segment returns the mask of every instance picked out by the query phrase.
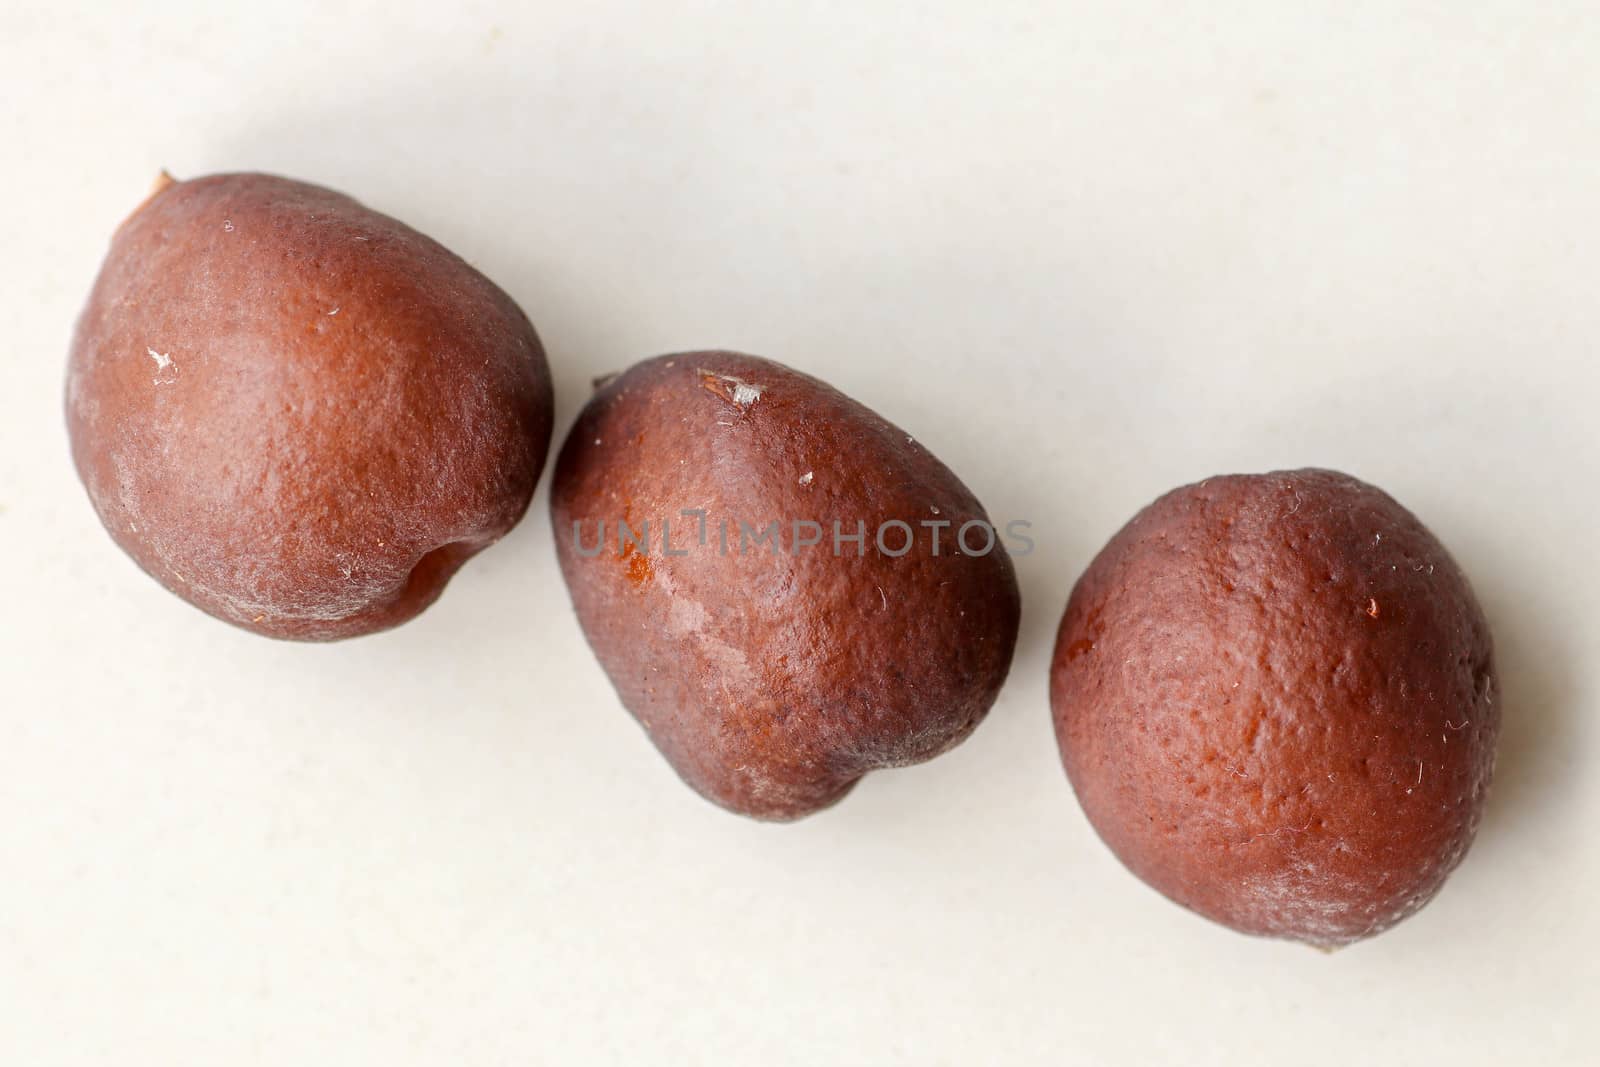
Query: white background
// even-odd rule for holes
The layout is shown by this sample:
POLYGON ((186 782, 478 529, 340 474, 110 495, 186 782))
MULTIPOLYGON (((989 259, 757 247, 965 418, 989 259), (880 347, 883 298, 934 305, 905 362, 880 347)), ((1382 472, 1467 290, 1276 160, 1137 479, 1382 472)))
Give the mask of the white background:
POLYGON ((1600 731, 1600 462, 1600 9, 1589 3, 592 3, 367 5, 162 3, 157 15, 10 0, 0 14, 0 360, 0 1064, 1001 1063, 1594 1063, 1600 1003, 1600 731), (558 443, 597 374, 667 350, 726 345, 777 358, 828 380, 918 435, 999 517, 1032 519, 1041 549, 1018 563, 1026 605, 1019 653, 1004 697, 969 743, 929 765, 872 776, 838 808, 794 826, 755 825, 712 808, 681 785, 618 704, 582 640, 555 566, 543 484, 527 522, 458 576, 437 606, 399 631, 322 648, 274 643, 209 620, 141 575, 99 528, 66 455, 60 392, 69 333, 110 235, 164 166, 180 177, 259 168, 335 186, 438 237, 512 292, 540 328, 557 378, 558 443), (1333 955, 1233 935, 1171 905, 1127 874, 1092 835, 1060 771, 1045 704, 1047 651, 1071 582, 1114 530, 1157 493, 1210 473, 1338 466, 1387 488, 1432 526, 1474 580, 1498 640, 1506 717, 1498 780, 1479 842, 1435 903, 1388 935, 1333 955))

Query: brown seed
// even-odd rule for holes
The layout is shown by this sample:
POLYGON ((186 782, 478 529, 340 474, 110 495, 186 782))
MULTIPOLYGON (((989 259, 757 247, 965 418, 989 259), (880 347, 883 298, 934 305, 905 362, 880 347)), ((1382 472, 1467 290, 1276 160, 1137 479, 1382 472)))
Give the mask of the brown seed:
POLYGON ((327 189, 261 174, 231 174, 175 183, 168 178, 118 231, 78 325, 67 370, 67 419, 76 466, 104 526, 141 567, 188 601, 236 625, 278 638, 331 639, 367 633, 406 621, 431 603, 460 564, 509 530, 526 510, 546 452, 552 420, 549 371, 531 324, 507 295, 449 251, 408 227, 327 189))
POLYGON ((1011 564, 1002 546, 984 555, 965 555, 954 540, 963 523, 986 519, 980 504, 951 472, 894 426, 826 385, 771 361, 727 352, 698 352, 648 360, 603 383, 568 436, 557 463, 550 504, 560 560, 583 631, 623 701, 681 776, 702 795, 732 810, 764 819, 793 819, 835 803, 870 769, 928 760, 964 739, 985 715, 1007 673, 1016 637, 1020 602, 1011 564), (933 513, 943 519, 941 553, 934 555, 930 529, 918 525, 933 513), (634 535, 649 528, 647 550, 619 532, 621 523, 634 535), (916 534, 908 551, 902 528, 879 529, 894 519, 916 534), (752 540, 775 522, 778 542, 752 540))
POLYGON ((1076 585, 1061 624, 1051 674, 1051 702, 1064 764, 1083 808, 1102 839, 1135 874, 1179 903, 1242 932, 1335 946, 1375 934, 1423 906, 1461 859, 1476 831, 1491 773, 1500 717, 1490 632, 1465 578, 1434 536, 1400 504, 1370 485, 1329 470, 1220 477, 1173 491, 1146 508, 1110 541, 1076 585))

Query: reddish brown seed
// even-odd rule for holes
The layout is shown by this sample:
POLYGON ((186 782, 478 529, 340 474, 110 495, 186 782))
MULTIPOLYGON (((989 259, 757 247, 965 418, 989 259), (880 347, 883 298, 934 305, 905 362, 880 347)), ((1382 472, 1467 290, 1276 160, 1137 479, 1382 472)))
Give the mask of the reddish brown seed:
MULTIPOLYGON (((985 715, 1007 673, 1016 637, 1020 598, 1005 548, 981 555, 964 555, 952 542, 963 523, 987 518, 976 499, 949 470, 903 432, 825 384, 771 361, 725 352, 699 352, 654 358, 602 383, 565 442, 554 473, 551 509, 560 560, 583 631, 625 705, 688 784, 721 806, 763 819, 795 819, 837 802, 868 770, 928 760, 964 739, 985 715), (878 551, 875 534, 887 520, 906 522, 919 536, 902 556, 878 551), (651 530, 647 552, 618 536, 618 522, 651 530), (797 547, 793 522, 814 521, 822 543, 797 547), (755 531, 779 523, 777 551, 743 533, 741 521, 755 531), (845 535, 867 529, 863 554, 846 541, 834 552, 834 522, 845 535), (947 522, 938 556, 922 520, 947 522)), ((899 554, 905 533, 891 527, 883 542, 899 554)))
POLYGON ((533 328, 508 296, 448 250, 406 226, 328 189, 260 174, 231 174, 174 183, 168 178, 118 231, 77 328, 69 360, 66 413, 75 463, 100 519, 120 546, 167 588, 220 619, 276 638, 331 639, 367 633, 406 621, 432 602, 461 563, 511 529, 528 506, 548 445, 552 416, 549 372, 533 328))
POLYGON ((1061 623, 1050 679, 1054 721, 1066 769, 1091 824, 1132 872, 1179 903, 1239 931, 1333 947, 1373 935, 1413 913, 1431 898, 1461 859, 1476 831, 1492 769, 1500 716, 1490 632, 1466 579, 1435 537, 1403 507, 1376 488, 1334 471, 1303 470, 1211 479, 1173 491, 1143 510, 1109 542, 1078 582, 1061 623))

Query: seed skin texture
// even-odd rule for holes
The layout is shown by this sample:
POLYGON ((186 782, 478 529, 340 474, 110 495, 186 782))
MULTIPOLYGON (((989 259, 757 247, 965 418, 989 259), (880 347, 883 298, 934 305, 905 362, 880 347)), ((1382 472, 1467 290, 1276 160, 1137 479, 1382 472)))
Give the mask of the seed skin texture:
POLYGON ((228 174, 163 185, 119 229, 77 327, 68 363, 66 415, 74 462, 103 525, 138 565, 179 596, 220 619, 271 637, 325 641, 368 633, 405 622, 433 602, 460 564, 511 529, 528 507, 550 441, 552 396, 549 371, 533 327, 508 295, 432 239, 331 190, 263 174, 228 174))
POLYGON ((1489 629, 1465 577, 1435 537, 1408 511, 1382 491, 1342 473, 1310 469, 1214 478, 1170 492, 1139 513, 1099 553, 1072 593, 1059 629, 1050 676, 1054 725, 1068 776, 1092 825, 1117 857, 1143 881, 1189 909, 1243 933, 1338 947, 1381 932, 1425 905, 1461 860, 1478 827, 1492 771, 1501 711, 1489 629))
MULTIPOLYGON (((823 383, 771 361, 729 352, 693 352, 647 360, 602 384, 566 440, 555 467, 551 511, 559 557, 584 634, 623 702, 681 777, 704 797, 735 812, 767 820, 796 819, 836 803, 869 770, 928 760, 965 739, 987 713, 1009 669, 1021 605, 1012 565, 1002 546, 986 555, 963 556, 954 545, 954 531, 969 520, 987 518, 977 500, 947 468, 901 430, 823 383), (911 550, 897 559, 878 552, 873 542, 881 522, 906 521, 918 535, 911 550), (741 554, 739 521, 756 529, 780 522, 780 551, 753 542, 741 554), (617 542, 617 521, 652 529, 648 553, 617 542), (793 551, 792 521, 818 522, 823 543, 793 551), (847 542, 833 555, 833 522, 847 535, 866 525, 865 556, 847 542), (934 556, 924 520, 948 520, 940 555, 934 556), (577 551, 574 522, 585 550, 595 549, 601 520, 607 537, 596 556, 577 551), (691 508, 707 512, 704 545, 696 518, 680 516, 691 508), (662 519, 671 526, 671 556, 660 548, 662 519), (730 524, 729 550, 720 547, 722 521, 730 524)), ((885 542, 899 552, 904 536, 891 531, 885 542)))

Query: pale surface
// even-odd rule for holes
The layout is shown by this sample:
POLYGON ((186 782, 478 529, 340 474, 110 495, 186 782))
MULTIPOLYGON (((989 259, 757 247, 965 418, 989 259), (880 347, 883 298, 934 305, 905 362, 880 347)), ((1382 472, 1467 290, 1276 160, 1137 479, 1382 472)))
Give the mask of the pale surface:
POLYGON ((0 14, 0 285, 7 370, 0 421, 0 1064, 67 1064, 892 1063, 1593 1063, 1600 996, 1599 551, 1600 251, 1600 14, 1591 3, 1154 4, 695 4, 375 4, 348 18, 285 0, 244 8, 169 2, 165 20, 11 0, 0 14), (261 168, 336 186, 437 236, 509 289, 539 325, 556 371, 559 438, 598 373, 671 348, 737 346, 816 373, 914 432, 965 479, 997 517, 1032 519, 1041 549, 1019 563, 1026 615, 1011 685, 972 740, 936 763, 871 778, 837 809, 793 827, 750 824, 714 809, 682 787, 615 701, 569 613, 540 493, 528 522, 460 574, 437 607, 397 632, 326 648, 253 638, 195 612, 139 573, 99 528, 67 459, 59 388, 70 328, 113 228, 164 165, 178 175, 261 168), (1388 488, 1433 527, 1474 579, 1499 640, 1506 714, 1500 777, 1479 843, 1433 905, 1389 934, 1336 955, 1238 937, 1179 910, 1126 875, 1085 824, 1059 768, 1046 709, 1046 657, 1070 583, 1111 532, 1158 492, 1214 472, 1335 465, 1388 488))

